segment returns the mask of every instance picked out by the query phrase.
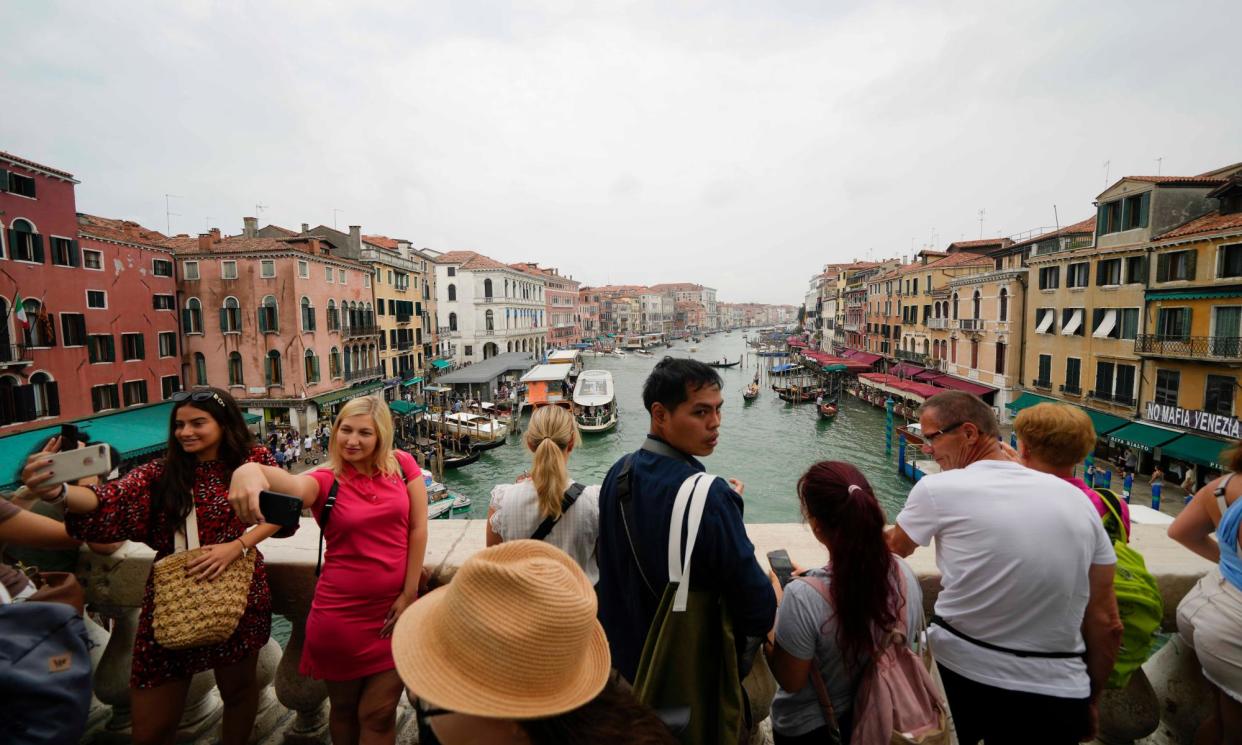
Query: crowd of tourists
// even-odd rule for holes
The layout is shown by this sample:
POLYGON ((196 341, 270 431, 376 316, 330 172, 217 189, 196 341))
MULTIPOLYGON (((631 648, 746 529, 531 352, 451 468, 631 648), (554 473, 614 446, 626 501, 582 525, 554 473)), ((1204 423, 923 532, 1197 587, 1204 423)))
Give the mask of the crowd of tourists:
MULTIPOLYGON (((449 583, 429 591, 427 494, 419 463, 394 445, 392 420, 385 402, 368 396, 345 403, 330 428, 309 438, 258 444, 228 392, 207 387, 174 395, 166 454, 117 478, 58 480, 48 458, 77 444, 52 437, 27 459, 15 501, 0 500, 0 542, 53 549, 110 551, 123 541, 143 542, 157 552, 139 616, 129 684, 133 743, 173 744, 194 674, 212 670, 223 707, 220 743, 243 745, 252 737, 260 693, 255 665, 271 630, 272 601, 260 544, 290 534, 269 506, 283 499, 313 515, 326 545, 306 626, 299 673, 326 684, 333 745, 395 743, 401 696, 413 702, 423 743, 747 743, 769 713, 775 743, 949 743, 951 728, 960 743, 1074 743, 1094 737, 1105 692, 1136 689, 1160 615, 1159 593, 1129 541, 1132 524, 1126 502, 1074 475, 1097 441, 1089 418, 1077 408, 1048 403, 1025 409, 1014 422, 1017 450, 1003 444, 993 409, 969 393, 949 391, 930 398, 920 411, 922 449, 942 470, 919 481, 890 525, 866 476, 845 457, 806 465, 795 489, 807 528, 824 549, 822 564, 802 568, 777 551, 763 567, 744 526, 744 483, 710 474, 699 459, 714 453, 721 435, 722 384, 714 368, 693 360, 664 358, 642 388, 650 432, 594 486, 573 480, 572 455, 580 440, 571 414, 555 406, 536 410, 523 436, 531 469, 492 490, 484 548, 465 561, 449 583), (941 585, 929 619, 924 617, 923 585, 904 558, 934 540, 941 585), (326 464, 295 476, 279 461, 286 449, 316 449, 322 443, 326 464), (237 610, 224 632, 208 639, 200 616, 232 604, 237 610), (176 604, 178 594, 217 592, 223 601, 176 604), (23 509, 39 499, 64 511, 60 520, 23 509)), ((1215 693, 1198 741, 1238 743, 1242 737, 1242 478, 1242 451, 1234 450, 1226 474, 1200 488, 1168 534, 1215 566, 1178 605, 1178 629, 1215 693)), ((0 742, 74 742, 82 735, 91 688, 66 684, 83 669, 81 602, 58 605, 54 588, 0 563, 0 624, 41 623, 57 630, 28 643, 64 645, 59 657, 38 657, 42 674, 13 665, 0 705, 0 742), (49 697, 48 664, 63 671, 49 697)))

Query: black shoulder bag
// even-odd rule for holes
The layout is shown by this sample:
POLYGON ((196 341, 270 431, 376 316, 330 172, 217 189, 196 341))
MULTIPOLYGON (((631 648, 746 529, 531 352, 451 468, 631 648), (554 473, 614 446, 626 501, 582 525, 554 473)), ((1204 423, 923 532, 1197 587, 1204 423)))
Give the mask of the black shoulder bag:
POLYGON ((547 516, 531 535, 531 539, 541 541, 546 538, 554 526, 564 514, 577 500, 585 488, 582 484, 573 481, 562 497, 560 516, 547 516))

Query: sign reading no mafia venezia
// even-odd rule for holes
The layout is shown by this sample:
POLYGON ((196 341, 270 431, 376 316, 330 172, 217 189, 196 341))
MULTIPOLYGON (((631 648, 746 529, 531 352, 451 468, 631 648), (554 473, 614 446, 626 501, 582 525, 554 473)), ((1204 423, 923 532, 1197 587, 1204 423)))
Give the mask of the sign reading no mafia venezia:
POLYGON ((1172 425, 1238 440, 1242 434, 1242 425, 1236 417, 1213 414, 1196 410, 1190 410, 1148 402, 1146 412, 1146 419, 1153 422, 1172 425))

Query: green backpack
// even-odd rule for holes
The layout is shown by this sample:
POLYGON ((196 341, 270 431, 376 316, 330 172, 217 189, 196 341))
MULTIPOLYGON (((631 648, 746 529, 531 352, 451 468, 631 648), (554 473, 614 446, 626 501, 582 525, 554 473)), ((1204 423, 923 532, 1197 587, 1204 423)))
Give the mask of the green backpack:
POLYGON ((1117 602, 1124 629, 1116 662, 1107 684, 1109 688, 1125 688, 1132 674, 1147 660, 1154 641, 1154 635, 1161 625, 1164 610, 1162 597, 1155 579, 1147 569, 1142 555, 1128 545, 1129 536, 1121 516, 1119 495, 1109 489, 1095 488, 1110 513, 1102 517, 1105 529, 1112 541, 1117 558, 1114 585, 1117 602))

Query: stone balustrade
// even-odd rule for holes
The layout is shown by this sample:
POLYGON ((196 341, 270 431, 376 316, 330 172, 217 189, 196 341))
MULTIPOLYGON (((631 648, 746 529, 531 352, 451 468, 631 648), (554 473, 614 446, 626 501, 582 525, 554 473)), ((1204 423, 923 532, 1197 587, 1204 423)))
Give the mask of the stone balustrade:
MULTIPOLYGON (((328 742, 326 689, 323 684, 297 674, 305 623, 313 594, 319 530, 312 520, 304 518, 302 528, 290 539, 270 539, 261 546, 267 562, 275 612, 292 620, 292 634, 284 650, 271 640, 260 655, 259 677, 264 686, 254 742, 305 745, 328 742)), ((115 621, 111 634, 97 655, 95 726, 90 734, 103 744, 129 741, 128 682, 133 640, 146 579, 154 553, 143 545, 128 544, 110 557, 83 552, 81 572, 92 607, 115 621)), ((1196 725, 1206 714, 1209 700, 1195 659, 1176 636, 1144 666, 1160 703, 1160 712, 1136 711, 1136 699, 1120 692, 1110 696, 1104 721, 1117 720, 1110 743, 1135 742, 1150 745, 1190 742, 1196 725), (1161 721, 1156 734, 1137 740, 1124 734, 1125 727, 1158 716, 1161 721)), ((1162 526, 1135 526, 1132 545, 1144 555, 1149 568, 1157 578, 1165 601, 1164 629, 1176 630, 1176 603, 1212 565, 1168 539, 1162 526)), ((485 523, 481 520, 445 520, 432 522, 425 562, 433 574, 433 585, 449 581, 460 563, 485 545, 485 523)), ((804 524, 755 524, 746 526, 762 566, 766 566, 766 552, 784 547, 798 566, 823 565, 827 554, 804 524)), ((220 719, 220 703, 210 672, 198 675, 193 682, 178 742, 214 742, 220 719)), ((928 614, 940 587, 933 551, 929 548, 918 551, 908 560, 921 578, 928 614)), ((415 741, 411 717, 403 718, 401 742, 415 741)), ((101 640, 107 634, 98 628, 92 632, 101 640)))

